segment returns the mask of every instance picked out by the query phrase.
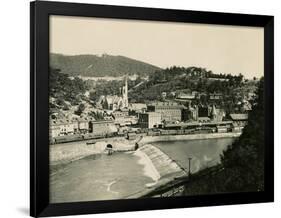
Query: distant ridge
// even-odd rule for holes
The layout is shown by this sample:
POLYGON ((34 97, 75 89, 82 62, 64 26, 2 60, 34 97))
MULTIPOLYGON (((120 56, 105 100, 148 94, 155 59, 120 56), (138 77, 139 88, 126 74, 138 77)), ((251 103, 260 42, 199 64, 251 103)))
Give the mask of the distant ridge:
POLYGON ((68 75, 73 76, 78 76, 97 77, 108 76, 117 77, 122 76, 125 74, 132 75, 136 74, 140 76, 147 76, 157 70, 160 70, 161 68, 147 63, 122 56, 116 56, 104 54, 102 56, 92 55, 68 55, 56 54, 52 53, 50 56, 50 66, 57 69, 60 69, 62 73, 70 74, 68 75))

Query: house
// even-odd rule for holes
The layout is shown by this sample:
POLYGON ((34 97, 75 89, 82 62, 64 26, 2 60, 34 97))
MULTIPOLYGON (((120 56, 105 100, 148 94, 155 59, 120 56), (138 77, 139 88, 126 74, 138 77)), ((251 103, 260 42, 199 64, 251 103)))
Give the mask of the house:
POLYGON ((212 100, 220 100, 224 97, 223 96, 221 93, 210 93, 209 95, 209 99, 212 100))
POLYGON ((179 93, 177 96, 176 100, 177 98, 177 100, 186 101, 194 100, 196 97, 197 96, 193 93, 179 93))
POLYGON ((198 108, 197 106, 191 107, 191 104, 189 107, 182 110, 182 121, 197 121, 198 119, 198 108))
POLYGON ((206 123, 211 121, 212 120, 208 117, 198 117, 198 122, 201 123, 206 123))
POLYGON ((76 120, 78 121, 78 126, 79 132, 85 134, 89 132, 89 120, 84 118, 80 118, 76 120))
POLYGON ((116 126, 112 120, 103 120, 101 121, 90 121, 89 124, 89 133, 94 133, 95 135, 99 135, 104 136, 112 134, 119 132, 118 131, 116 126))
POLYGON ((143 103, 130 103, 129 106, 129 114, 132 115, 137 115, 139 113, 145 113, 145 112, 147 109, 147 105, 143 103))
POLYGON ((76 126, 77 121, 73 120, 65 119, 51 119, 50 121, 49 130, 49 134, 51 138, 54 137, 66 135, 70 135, 74 134, 74 128, 77 128, 77 124, 76 126))
POLYGON ((118 126, 123 126, 134 125, 138 123, 138 118, 135 116, 126 116, 122 117, 119 117, 114 119, 114 123, 118 126))
POLYGON ((56 137, 61 135, 61 129, 60 125, 59 125, 53 120, 50 121, 49 130, 49 137, 52 138, 56 137))
POLYGON ((137 124, 138 120, 136 116, 129 116, 129 109, 125 108, 117 110, 113 112, 112 113, 112 117, 114 118, 114 122, 116 125, 123 126, 137 124))
POLYGON ((247 125, 248 119, 248 114, 242 113, 244 114, 238 113, 240 114, 231 114, 229 115, 234 124, 235 125, 239 126, 243 126, 243 127, 247 125))
POLYGON ((125 117, 129 115, 128 111, 130 110, 127 109, 118 109, 120 110, 113 111, 112 114, 113 118, 116 119, 125 117))
POLYGON ((161 123, 161 113, 157 112, 148 112, 144 113, 140 113, 139 115, 139 119, 138 122, 140 127, 143 128, 153 128, 158 127, 161 123))

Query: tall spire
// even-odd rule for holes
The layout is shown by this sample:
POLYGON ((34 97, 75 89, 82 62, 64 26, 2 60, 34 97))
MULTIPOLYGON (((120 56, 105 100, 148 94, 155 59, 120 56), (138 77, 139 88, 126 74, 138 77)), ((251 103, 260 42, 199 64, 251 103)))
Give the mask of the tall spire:
POLYGON ((213 121, 214 120, 215 120, 217 116, 217 113, 215 105, 213 104, 211 113, 213 121))
POLYGON ((128 87, 127 74, 125 77, 125 85, 123 89, 123 94, 122 92, 123 96, 123 99, 124 107, 128 108, 128 87))

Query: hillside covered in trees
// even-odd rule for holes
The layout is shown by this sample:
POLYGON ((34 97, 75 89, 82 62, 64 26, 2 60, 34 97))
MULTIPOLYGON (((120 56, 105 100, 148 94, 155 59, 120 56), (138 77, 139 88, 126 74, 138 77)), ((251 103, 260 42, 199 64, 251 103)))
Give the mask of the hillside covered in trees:
MULTIPOLYGON (((180 67, 173 67, 157 71, 153 74, 150 75, 149 79, 137 87, 129 91, 129 98, 138 102, 143 102, 146 100, 161 100, 161 95, 164 91, 167 95, 167 99, 173 98, 172 93, 182 90, 196 91, 207 95, 211 93, 218 93, 222 94, 223 98, 219 103, 221 107, 225 108, 230 111, 233 106, 243 98, 243 95, 247 95, 249 92, 253 92, 256 87, 256 81, 249 81, 244 79, 242 74, 237 75, 225 74, 216 74, 203 68, 195 67, 190 67, 186 68, 180 67)), ((202 104, 206 104, 206 100, 203 95, 199 100, 202 104)))
POLYGON ((65 73, 71 76, 99 77, 108 76, 114 77, 118 77, 126 75, 133 75, 135 74, 144 77, 149 75, 160 69, 160 68, 147 63, 132 59, 122 56, 114 56, 105 54, 101 56, 93 55, 78 55, 70 56, 58 54, 50 54, 50 67, 61 70, 61 73, 65 73))
POLYGON ((87 84, 81 79, 77 77, 73 78, 75 79, 70 79, 68 75, 63 73, 61 73, 59 69, 55 69, 51 68, 49 70, 49 95, 51 99, 54 99, 54 101, 50 102, 50 110, 60 108, 64 110, 68 110, 70 105, 79 105, 83 99, 84 98, 84 94, 88 89, 87 84))

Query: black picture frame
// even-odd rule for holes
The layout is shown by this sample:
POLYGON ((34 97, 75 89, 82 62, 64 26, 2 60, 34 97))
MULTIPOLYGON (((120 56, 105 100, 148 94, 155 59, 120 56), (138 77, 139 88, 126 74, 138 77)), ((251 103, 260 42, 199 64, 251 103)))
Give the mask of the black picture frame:
POLYGON ((98 5, 88 4, 53 2, 36 1, 30 3, 30 68, 31 72, 30 77, 30 127, 30 215, 35 217, 42 216, 52 216, 114 212, 164 209, 190 207, 222 205, 267 202, 272 202, 274 198, 274 111, 273 103, 274 95, 274 17, 270 16, 207 12, 131 7, 98 5), (141 20, 197 23, 230 25, 264 27, 264 61, 265 83, 265 144, 265 185, 264 191, 260 192, 246 193, 234 193, 207 195, 164 198, 156 198, 86 202, 49 204, 49 148, 48 91, 49 49, 49 15, 79 16, 141 20))

